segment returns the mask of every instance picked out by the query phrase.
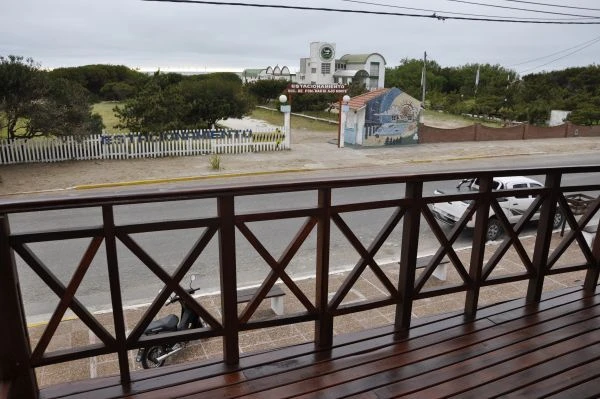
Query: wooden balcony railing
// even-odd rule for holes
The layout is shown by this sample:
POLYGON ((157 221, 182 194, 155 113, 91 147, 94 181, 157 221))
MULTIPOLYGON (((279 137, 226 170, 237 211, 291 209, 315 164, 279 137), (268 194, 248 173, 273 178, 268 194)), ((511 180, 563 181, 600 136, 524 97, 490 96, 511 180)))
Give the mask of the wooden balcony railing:
POLYGON ((545 279, 548 275, 586 270, 584 290, 595 291, 600 271, 600 239, 589 246, 582 233, 600 207, 600 165, 561 168, 515 169, 384 176, 223 186, 183 190, 87 195, 79 197, 39 198, 0 201, 0 314, 3 326, 0 330, 0 364, 2 387, 10 386, 9 398, 34 398, 38 396, 35 368, 106 354, 118 355, 121 385, 127 386, 132 379, 128 351, 154 344, 171 343, 211 337, 223 337, 223 362, 232 366, 239 362, 239 333, 243 331, 306 322, 314 322, 314 341, 321 348, 330 348, 333 341, 334 317, 391 305, 396 306, 395 329, 398 335, 410 329, 414 300, 466 291, 464 313, 468 318, 476 317, 481 287, 528 280, 528 290, 522 294, 531 302, 539 301, 545 279), (120 278, 120 250, 124 246, 164 284, 164 288, 150 304, 135 327, 127 333, 124 318, 123 288, 120 278), (15 252, 60 299, 41 337, 34 347, 30 345, 15 252), (221 321, 187 293, 181 282, 213 239, 218 240, 218 250, 221 302, 221 321), (124 205, 163 203, 167 207, 172 201, 211 199, 216 202, 216 216, 121 224, 115 221, 115 208, 124 205), (203 231, 173 273, 168 272, 131 237, 136 233, 165 232, 195 228, 203 231), (110 332, 74 295, 103 246, 106 259, 114 332, 110 332), (102 225, 11 233, 11 217, 23 212, 74 211, 82 208, 101 208, 102 225), (242 313, 238 313, 237 248, 236 239, 241 233, 271 269, 242 313), (206 328, 149 336, 142 334, 171 293, 177 294, 205 320, 206 328), (69 282, 65 285, 31 248, 35 243, 87 238, 89 243, 69 282), (507 235, 487 262, 484 255, 488 214, 492 208, 501 216, 497 198, 513 195, 531 195, 537 198, 514 227, 502 215, 499 219, 507 235), (236 199, 259 194, 299 193, 308 191, 317 193, 316 205, 295 206, 290 209, 243 213, 236 208, 236 199), (48 353, 48 346, 65 313, 69 308, 98 338, 100 343, 48 353), (281 222, 287 219, 300 219, 304 222, 281 256, 277 260, 247 225, 254 222, 281 222), (286 269, 305 241, 316 230, 315 298, 309 298, 286 269), (334 225, 357 251, 359 260, 342 284, 334 289, 330 282, 330 247, 334 225), (304 308, 301 312, 257 320, 252 318, 260 303, 279 279, 304 308), (370 245, 366 247, 344 218, 345 213, 391 209, 391 215, 370 245), (381 186, 404 183, 405 191, 392 198, 340 203, 333 201, 333 194, 345 189, 381 186), (399 279, 393 282, 374 258, 396 227, 401 230, 399 279), (460 221, 448 232, 438 224, 429 207, 432 203, 469 199, 471 205, 460 221), (371 270, 388 293, 383 299, 343 302, 366 268, 371 270), (423 185, 445 181, 455 181, 464 178, 479 178, 480 191, 443 195, 426 194, 423 185), (514 175, 545 176, 544 187, 512 190, 492 191, 493 177, 514 175), (417 277, 418 239, 426 223, 440 244, 423 272, 417 277), (463 282, 439 287, 426 286, 434 271, 446 256, 463 282), (470 262, 463 265, 452 246, 473 215, 475 219, 470 262), (497 276, 492 273, 510 246, 516 250, 524 266, 524 273, 497 276), (558 207, 563 212, 570 229, 551 252, 552 218, 558 207), (519 236, 527 223, 539 210, 535 246, 531 257, 524 249, 519 236), (585 193, 593 199, 580 217, 576 218, 565 198, 569 193, 585 193), (556 261, 572 243, 577 243, 585 260, 555 268, 556 261), (571 185, 562 183, 564 177, 588 176, 590 183, 571 185))

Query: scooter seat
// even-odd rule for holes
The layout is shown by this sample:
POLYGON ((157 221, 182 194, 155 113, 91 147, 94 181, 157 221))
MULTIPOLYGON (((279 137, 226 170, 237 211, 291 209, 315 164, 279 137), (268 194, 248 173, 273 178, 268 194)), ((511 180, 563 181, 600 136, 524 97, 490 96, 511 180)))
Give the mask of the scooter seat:
POLYGON ((177 327, 178 325, 179 319, 176 315, 170 314, 170 315, 154 321, 150 323, 144 333, 148 335, 154 334, 165 331, 177 331, 177 327))

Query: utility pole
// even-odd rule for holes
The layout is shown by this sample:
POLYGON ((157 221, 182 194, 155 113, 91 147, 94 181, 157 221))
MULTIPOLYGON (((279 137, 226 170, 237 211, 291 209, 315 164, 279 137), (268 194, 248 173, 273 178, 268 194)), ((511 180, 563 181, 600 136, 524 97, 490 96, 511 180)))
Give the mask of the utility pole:
POLYGON ((422 107, 425 108, 425 99, 427 82, 426 81, 426 69, 427 55, 425 51, 424 54, 423 64, 421 81, 422 89, 422 107))

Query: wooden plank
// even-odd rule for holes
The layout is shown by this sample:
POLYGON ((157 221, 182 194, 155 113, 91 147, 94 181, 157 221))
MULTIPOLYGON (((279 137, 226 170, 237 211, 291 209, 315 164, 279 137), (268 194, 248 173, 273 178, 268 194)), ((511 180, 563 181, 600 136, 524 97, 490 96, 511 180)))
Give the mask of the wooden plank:
MULTIPOLYGON (((476 388, 461 393, 460 397, 465 399, 470 398, 476 399, 489 396, 491 392, 498 392, 504 397, 541 397, 565 388, 565 383, 571 384, 581 382, 583 378, 589 378, 590 374, 594 374, 600 364, 600 355, 588 347, 577 350, 569 353, 520 370, 516 369, 507 370, 505 377, 491 381, 487 380, 479 381, 480 385, 476 388)), ((479 375, 473 374, 469 379, 477 381, 479 375)), ((507 367, 515 367, 512 363, 507 363, 507 367)), ((457 380, 457 385, 461 382, 457 380)))
MULTIPOLYGON (((434 337, 437 338, 433 341, 432 342, 434 343, 438 341, 440 337, 434 337)), ((279 381, 281 381, 281 375, 279 375, 277 379, 279 381)), ((355 365, 358 363, 354 362, 353 365, 355 365)))
MULTIPOLYGON (((559 384, 567 381, 572 385, 566 389, 561 387, 545 397, 555 399, 592 398, 596 398, 600 396, 600 389, 598 385, 598 380, 600 376, 598 369, 600 366, 600 361, 596 361, 568 371, 560 375, 560 381, 558 378, 540 382, 531 387, 535 395, 540 395, 536 389, 542 394, 544 394, 546 386, 551 386, 550 384, 554 383, 559 384)), ((510 395, 507 397, 515 397, 522 392, 514 392, 515 395, 510 395)))
MULTIPOLYGON (((269 378, 272 374, 268 367, 278 368, 277 362, 287 362, 290 372, 311 364, 354 355, 356 351, 354 344, 360 341, 368 344, 365 350, 372 351, 380 349, 400 342, 394 339, 392 325, 335 337, 335 347, 330 351, 318 352, 312 342, 275 351, 245 355, 241 357, 238 370, 244 370, 246 378, 269 378)), ((150 370, 132 374, 132 394, 161 388, 165 381, 172 385, 189 383, 221 373, 226 373, 227 369, 219 362, 203 362, 171 366, 167 368, 150 370)), ((443 331, 452 333, 451 329, 464 324, 464 317, 460 314, 438 315, 416 320, 407 337, 425 347, 440 338, 433 333, 443 331)), ((42 389, 42 398, 52 398, 64 395, 82 395, 86 392, 91 392, 99 398, 112 397, 108 395, 104 396, 100 392, 114 392, 113 389, 122 389, 117 378, 102 379, 59 385, 42 389)), ((569 288, 544 294, 544 301, 537 306, 528 306, 521 315, 529 314, 533 315, 541 311, 555 308, 559 304, 574 304, 583 297, 579 288, 569 288)), ((493 316, 503 312, 510 312, 523 307, 525 300, 520 299, 484 307, 478 313, 478 317, 493 316)))
MULTIPOLYGON (((292 383, 259 393, 261 398, 276 398, 285 395, 296 396, 307 394, 305 397, 336 398, 372 390, 391 383, 396 383, 376 391, 383 397, 399 395, 409 388, 416 389, 431 383, 433 377, 446 379, 446 375, 438 370, 443 367, 479 357, 486 354, 490 361, 497 361, 499 354, 491 352, 514 344, 515 340, 537 335, 535 346, 540 342, 548 343, 578 335, 583 331, 587 331, 589 322, 569 325, 570 319, 559 319, 558 326, 567 324, 567 326, 546 334, 547 324, 539 324, 527 329, 527 335, 519 330, 510 332, 499 326, 488 328, 453 338, 444 342, 439 342, 422 349, 403 353, 395 347, 391 356, 384 354, 378 358, 375 353, 354 356, 347 360, 354 360, 354 365, 335 372, 330 371, 345 366, 341 361, 331 362, 321 370, 315 366, 305 373, 297 373, 297 381, 292 383), (410 378, 418 381, 409 385, 410 378)), ((594 328, 600 328, 600 317, 594 320, 594 328)), ((418 397, 441 397, 438 395, 430 396, 419 393, 418 397)), ((522 344, 523 350, 527 350, 527 344, 522 344)), ((249 381, 245 386, 253 384, 249 381)), ((281 381, 280 375, 276 380, 281 381)), ((251 394, 257 395, 258 391, 251 394)))
MULTIPOLYGON (((412 379, 406 380, 375 391, 379 394, 405 395, 410 398, 438 397, 452 395, 458 395, 462 397, 476 397, 465 391, 490 381, 493 381, 516 371, 525 370, 549 359, 563 357, 572 351, 583 349, 584 353, 592 351, 589 346, 598 343, 600 336, 600 320, 596 320, 594 326, 597 330, 579 335, 579 331, 587 331, 592 323, 586 322, 573 326, 573 329, 567 327, 546 335, 539 336, 481 356, 424 374, 412 379), (560 340, 570 335, 564 335, 570 329, 571 338, 560 340), (429 385, 435 385, 427 389, 420 389, 429 385)), ((503 395, 506 390, 524 385, 522 381, 516 381, 516 385, 484 385, 485 397, 493 397, 499 395, 503 395)), ((554 364, 554 370, 560 370, 569 364, 554 364)), ((541 373, 533 378, 544 378, 541 373)))

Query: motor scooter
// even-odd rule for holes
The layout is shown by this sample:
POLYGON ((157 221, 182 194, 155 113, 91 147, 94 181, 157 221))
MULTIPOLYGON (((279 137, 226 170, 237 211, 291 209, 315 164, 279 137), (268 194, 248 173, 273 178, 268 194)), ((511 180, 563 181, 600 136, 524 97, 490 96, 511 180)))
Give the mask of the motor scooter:
MULTIPOLYGON (((151 335, 205 327, 205 324, 198 314, 188 307, 177 294, 173 294, 164 305, 167 306, 178 301, 181 307, 180 317, 174 314, 170 314, 160 319, 152 321, 145 330, 144 335, 151 335)), ((185 347, 186 341, 181 343, 157 345, 139 349, 135 360, 140 363, 144 369, 162 367, 165 363, 166 359, 179 352, 185 347)), ((190 275, 190 287, 186 292, 191 295, 200 289, 191 286, 198 276, 190 275)))

